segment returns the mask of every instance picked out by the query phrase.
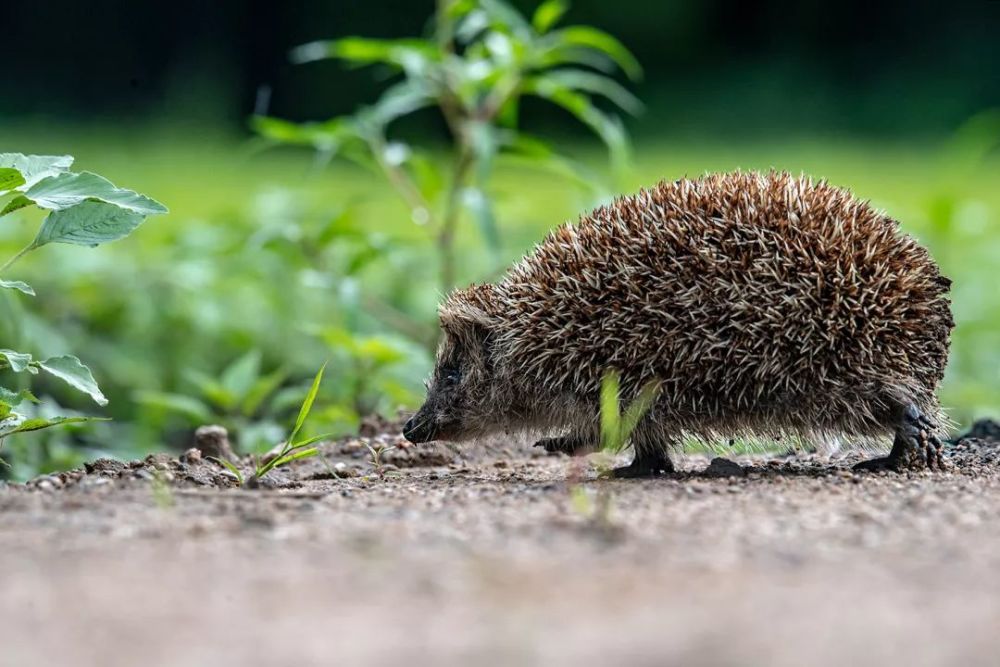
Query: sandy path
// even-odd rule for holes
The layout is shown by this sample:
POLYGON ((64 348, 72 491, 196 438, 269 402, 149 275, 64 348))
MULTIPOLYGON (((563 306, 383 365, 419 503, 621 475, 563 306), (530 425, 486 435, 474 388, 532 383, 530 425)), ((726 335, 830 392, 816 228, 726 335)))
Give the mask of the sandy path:
MULTIPOLYGON (((150 480, 131 478, 144 468, 67 478, 62 489, 39 483, 0 489, 1 665, 135 666, 398 664, 706 664, 995 664, 1000 643, 1000 446, 974 443, 954 454, 953 472, 896 476, 850 474, 847 460, 788 459, 770 464, 748 460, 750 475, 718 479, 695 476, 651 481, 585 481, 574 497, 566 480, 579 466, 565 458, 535 458, 518 451, 489 451, 439 467, 408 467, 387 478, 312 479, 322 469, 309 460, 284 477, 295 488, 261 491, 199 487, 182 479, 193 470, 220 479, 212 463, 173 464, 174 490, 154 494, 150 480), (612 499, 606 521, 594 517, 603 493, 612 499)), ((350 444, 331 448, 331 461, 368 473, 350 444)), ((702 470, 708 461, 691 457, 684 467, 702 470)))

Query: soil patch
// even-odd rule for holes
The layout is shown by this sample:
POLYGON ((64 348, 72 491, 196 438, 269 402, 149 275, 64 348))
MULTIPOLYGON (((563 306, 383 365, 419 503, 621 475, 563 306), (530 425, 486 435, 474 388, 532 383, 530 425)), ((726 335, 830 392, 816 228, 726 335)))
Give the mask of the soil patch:
POLYGON ((372 432, 322 445, 322 457, 297 461, 270 477, 270 488, 238 489, 234 475, 193 448, 179 457, 158 454, 133 463, 99 459, 78 470, 0 488, 1 569, 6 583, 0 601, 1 664, 126 666, 397 664, 874 664, 987 664, 995 658, 1000 607, 1000 442, 980 430, 945 447, 950 470, 940 473, 875 474, 850 471, 860 455, 710 458, 685 456, 677 474, 656 480, 598 480, 584 461, 516 445, 463 448, 442 444, 409 445, 395 432, 372 432), (368 447, 381 451, 377 467, 368 447))

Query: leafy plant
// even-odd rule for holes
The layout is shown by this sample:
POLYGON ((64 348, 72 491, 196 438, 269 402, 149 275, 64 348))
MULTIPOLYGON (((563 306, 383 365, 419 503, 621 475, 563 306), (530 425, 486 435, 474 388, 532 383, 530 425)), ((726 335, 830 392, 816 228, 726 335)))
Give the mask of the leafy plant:
MULTIPOLYGON (((90 172, 71 172, 72 156, 46 156, 0 153, 0 218, 31 206, 48 212, 33 240, 0 266, 2 274, 26 254, 53 243, 64 243, 91 247, 127 236, 149 216, 165 213, 167 208, 149 197, 114 186, 109 180, 90 172)), ((87 367, 74 355, 62 355, 36 361, 31 354, 0 348, 0 370, 36 375, 42 372, 62 380, 72 387, 87 394, 99 405, 106 405, 107 401, 87 367)), ((85 416, 28 417, 20 408, 25 401, 38 402, 31 390, 24 388, 16 390, 0 385, 0 446, 9 435, 38 430, 58 425, 95 420, 85 416)), ((0 289, 15 290, 26 295, 35 296, 33 288, 23 281, 0 279, 0 289)))
POLYGON ((277 454, 266 459, 258 459, 254 455, 254 472, 247 480, 235 464, 224 459, 213 458, 235 475, 240 486, 255 487, 262 478, 275 469, 286 465, 294 461, 315 456, 319 453, 314 444, 333 435, 327 433, 299 440, 298 436, 311 411, 314 402, 319 391, 326 365, 325 363, 317 373, 309 390, 301 406, 293 428, 277 454))
POLYGON ((369 450, 370 460, 376 475, 380 481, 384 481, 388 473, 387 472, 382 458, 384 454, 396 448, 395 446, 387 446, 379 443, 376 447, 366 443, 366 448, 369 450))
POLYGON ((659 392, 660 387, 658 382, 654 380, 646 383, 623 413, 621 409, 620 397, 621 391, 619 373, 609 370, 602 379, 600 402, 601 432, 601 452, 616 454, 621 452, 635 428, 653 405, 659 392))
POLYGON ((519 130, 519 109, 525 96, 540 98, 565 109, 599 137, 610 149, 613 165, 619 169, 627 162, 628 142, 620 116, 601 109, 594 101, 599 97, 630 113, 642 107, 632 94, 607 73, 616 66, 632 79, 641 77, 641 68, 633 55, 614 37, 591 26, 555 27, 569 7, 563 0, 545 0, 529 19, 501 0, 439 0, 430 37, 389 40, 355 37, 309 43, 292 50, 291 59, 298 64, 333 58, 355 66, 379 65, 403 77, 390 85, 375 104, 359 109, 355 114, 322 122, 300 124, 261 115, 251 121, 259 134, 275 142, 313 146, 325 160, 338 156, 381 174, 409 207, 412 221, 425 229, 436 250, 441 290, 447 294, 456 282, 455 238, 463 211, 475 220, 488 246, 496 255, 500 248, 500 232, 495 218, 490 179, 496 158, 502 154, 516 156, 539 167, 583 181, 581 168, 542 140, 519 130), (427 153, 400 140, 389 140, 388 129, 393 122, 424 108, 437 108, 447 125, 451 140, 448 176, 427 153))

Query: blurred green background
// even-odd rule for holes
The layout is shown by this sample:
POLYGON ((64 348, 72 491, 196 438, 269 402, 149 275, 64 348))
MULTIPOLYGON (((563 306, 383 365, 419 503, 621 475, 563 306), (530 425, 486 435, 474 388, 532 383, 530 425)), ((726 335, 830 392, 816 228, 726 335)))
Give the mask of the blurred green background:
MULTIPOLYGON (((51 355, 72 351, 90 366, 112 403, 101 412, 59 386, 39 385, 44 410, 58 406, 113 417, 111 422, 11 438, 3 450, 14 478, 69 466, 100 453, 124 457, 188 445, 194 426, 221 421, 233 430, 242 451, 261 451, 279 441, 316 368, 331 359, 315 430, 351 431, 365 414, 416 406, 432 360, 425 338, 441 294, 431 247, 403 202, 378 175, 344 162, 322 163, 308 147, 270 147, 249 129, 254 111, 296 121, 323 120, 372 102, 396 75, 386 69, 347 67, 336 61, 293 66, 288 50, 310 40, 359 35, 388 38, 426 35, 433 4, 393 0, 311 3, 181 2, 165 5, 103 1, 22 3, 9 9, 7 46, 19 66, 5 69, 0 111, 0 151, 76 155, 78 165, 166 203, 171 214, 150 220, 129 238, 96 250, 52 246, 19 264, 11 276, 32 282, 39 298, 0 293, 0 346, 51 355)), ((596 25, 619 38, 642 62, 645 77, 628 87, 646 106, 624 122, 634 144, 632 165, 612 173, 606 150, 563 110, 532 101, 521 106, 520 121, 593 173, 591 185, 514 161, 497 161, 491 181, 498 235, 493 245, 466 219, 458 227, 457 283, 490 279, 552 228, 616 192, 704 171, 777 168, 829 179, 886 210, 929 247, 953 282, 957 327, 942 400, 958 422, 995 412, 1000 402, 1000 69, 1000 4, 987 2, 924 3, 714 2, 579 0, 567 11, 564 23, 596 25)), ((424 146, 431 161, 448 161, 448 133, 439 113, 424 109, 391 126, 392 139, 424 146)), ((0 226, 0 253, 12 254, 31 238, 40 217, 9 215, 0 226)), ((538 3, 515 2, 529 17, 538 3)))

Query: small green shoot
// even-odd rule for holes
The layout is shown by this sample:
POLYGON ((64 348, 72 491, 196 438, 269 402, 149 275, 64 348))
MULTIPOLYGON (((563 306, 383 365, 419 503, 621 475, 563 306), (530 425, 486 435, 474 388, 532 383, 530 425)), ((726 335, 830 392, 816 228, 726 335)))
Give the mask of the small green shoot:
POLYGON ((218 457, 209 457, 209 459, 214 461, 225 467, 230 472, 235 476, 240 487, 244 486, 244 477, 241 471, 231 462, 225 459, 218 457))
POLYGON ((294 461, 315 456, 319 453, 319 449, 311 445, 317 442, 332 437, 332 434, 322 434, 297 441, 300 432, 311 410, 316 398, 326 366, 325 362, 317 373, 309 390, 301 406, 292 431, 286 440, 278 454, 264 461, 255 459, 254 473, 248 479, 244 480, 243 476, 233 463, 219 459, 215 459, 236 476, 240 486, 256 486, 259 480, 275 469, 286 465, 294 461))
POLYGON ((388 473, 385 468, 385 464, 382 460, 382 456, 387 452, 397 448, 394 446, 379 445, 375 447, 366 443, 366 446, 370 453, 370 460, 376 475, 380 481, 384 481, 388 473))
POLYGON ((617 455, 623 450, 635 428, 650 409, 658 396, 660 385, 658 381, 652 380, 646 383, 622 414, 620 404, 620 375, 613 370, 606 373, 602 380, 600 400, 601 432, 601 452, 617 455))
POLYGON ((174 506, 175 502, 174 496, 167 478, 161 470, 154 468, 152 473, 153 477, 151 484, 151 489, 154 502, 160 509, 168 509, 174 506))

